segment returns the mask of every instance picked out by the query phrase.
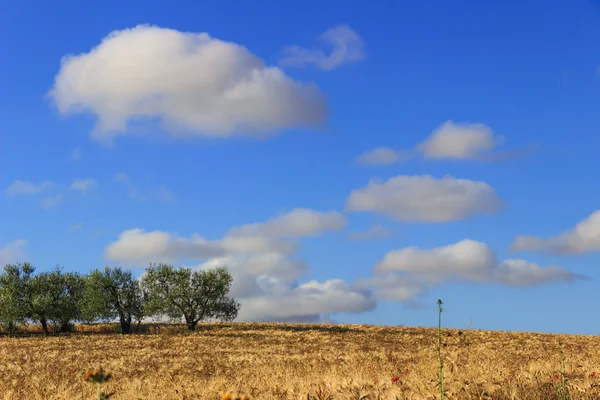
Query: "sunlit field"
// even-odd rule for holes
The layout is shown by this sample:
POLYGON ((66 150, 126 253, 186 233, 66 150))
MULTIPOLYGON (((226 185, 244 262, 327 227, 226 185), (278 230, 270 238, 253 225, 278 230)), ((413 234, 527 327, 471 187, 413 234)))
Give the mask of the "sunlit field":
MULTIPOLYGON (((31 327, 18 337, 0 337, 0 391, 2 399, 94 399, 99 395, 96 385, 85 380, 86 371, 102 368, 113 376, 102 388, 113 399, 220 399, 227 391, 235 398, 245 395, 252 399, 439 399, 437 344, 437 329, 348 325, 232 323, 200 324, 198 332, 188 334, 182 326, 142 326, 139 335, 116 335, 112 325, 78 326, 77 333, 66 336, 44 337, 31 327)), ((442 355, 447 396, 451 399, 597 399, 600 395, 600 337, 443 329, 442 334, 442 355), (559 339, 564 353, 565 377, 570 397, 559 397, 562 375, 559 339)))

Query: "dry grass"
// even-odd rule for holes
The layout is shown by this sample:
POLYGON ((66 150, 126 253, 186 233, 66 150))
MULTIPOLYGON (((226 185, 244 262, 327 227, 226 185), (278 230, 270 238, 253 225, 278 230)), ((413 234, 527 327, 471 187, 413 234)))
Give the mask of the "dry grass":
MULTIPOLYGON (((14 338, 0 337, 0 399, 94 399, 98 390, 84 379, 85 370, 103 367, 113 377, 104 387, 105 392, 114 393, 111 399, 218 399, 229 390, 235 396, 245 394, 256 400, 287 399, 439 399, 437 384, 436 330, 432 329, 354 325, 316 325, 243 323, 203 324, 195 334, 185 334, 182 327, 162 326, 160 334, 147 334, 157 329, 144 327, 146 334, 127 336, 93 332, 113 330, 110 326, 77 327, 81 333, 59 337, 28 336, 14 338)), ((574 399, 600 399, 600 337, 476 331, 462 331, 444 329, 442 355, 444 359, 447 392, 450 399, 558 399, 554 375, 560 372, 559 338, 563 344, 567 379, 574 399)))

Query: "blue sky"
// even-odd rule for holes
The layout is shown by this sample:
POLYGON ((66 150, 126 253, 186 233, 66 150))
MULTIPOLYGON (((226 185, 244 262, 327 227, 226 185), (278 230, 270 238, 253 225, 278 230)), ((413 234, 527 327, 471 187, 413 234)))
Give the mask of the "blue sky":
POLYGON ((435 301, 441 297, 447 305, 443 320, 450 327, 492 329, 600 334, 596 297, 600 243, 599 189, 595 186, 600 100, 600 5, 589 1, 526 1, 484 2, 474 1, 376 1, 368 3, 276 2, 103 2, 98 4, 23 2, 4 5, 0 21, 0 108, 0 250, 0 262, 31 261, 40 271, 61 264, 65 269, 84 272, 107 265, 122 265, 140 273, 150 260, 203 268, 225 263, 233 269, 245 319, 292 319, 429 326, 436 322, 435 301))

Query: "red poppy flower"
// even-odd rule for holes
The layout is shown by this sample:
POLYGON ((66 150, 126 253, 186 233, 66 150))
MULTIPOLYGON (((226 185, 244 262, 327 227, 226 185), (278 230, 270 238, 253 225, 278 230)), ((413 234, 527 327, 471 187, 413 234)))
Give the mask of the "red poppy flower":
POLYGON ((400 377, 393 377, 392 380, 393 383, 397 382, 399 378, 400 377))
POLYGON ((597 373, 593 372, 590 374, 590 378, 591 376, 592 378, 596 376, 596 374, 597 373))
POLYGON ((555 380, 558 380, 559 376, 558 374, 555 374, 554 377, 555 380))
POLYGON ((408 373, 409 371, 408 367, 405 371, 405 373, 408 373))

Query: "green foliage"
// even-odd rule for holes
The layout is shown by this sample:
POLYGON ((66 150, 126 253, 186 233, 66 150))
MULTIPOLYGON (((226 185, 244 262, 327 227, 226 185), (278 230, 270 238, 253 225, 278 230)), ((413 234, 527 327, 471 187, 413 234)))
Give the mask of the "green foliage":
POLYGON ((166 264, 152 265, 147 269, 142 279, 142 286, 147 294, 147 310, 150 315, 160 315, 167 316, 173 319, 184 319, 189 329, 194 331, 198 322, 208 319, 217 319, 227 321, 235 319, 241 305, 233 299, 227 297, 233 279, 225 267, 208 270, 193 271, 189 268, 176 268, 166 264))
POLYGON ((112 378, 111 374, 107 373, 101 368, 99 370, 95 371, 88 370, 86 373, 86 381, 94 383, 98 385, 98 400, 105 400, 111 396, 107 394, 102 390, 102 385, 107 382, 112 378))
POLYGON ((54 332, 58 331, 63 332, 69 331, 73 321, 80 319, 80 314, 79 303, 83 296, 85 283, 82 277, 76 273, 63 273, 58 266, 54 270, 36 275, 29 281, 24 298, 25 307, 29 318, 39 321, 45 333, 49 334, 48 324, 51 324, 54 332))
POLYGON ((102 270, 94 270, 85 276, 75 273, 63 273, 59 266, 50 271, 34 275, 35 268, 30 263, 5 265, 0 277, 0 326, 4 332, 14 333, 19 324, 29 321, 40 323, 45 334, 69 331, 75 321, 95 322, 119 320, 121 334, 132 333, 132 322, 137 321, 136 331, 146 315, 161 315, 180 320, 184 318, 189 329, 194 330, 198 322, 208 319, 233 320, 237 315, 240 305, 236 300, 227 297, 233 279, 225 268, 203 271, 193 271, 187 268, 176 268, 161 264, 147 269, 142 285, 130 272, 117 267, 106 267, 102 270))
POLYGON ((120 268, 105 267, 104 271, 94 270, 85 278, 85 289, 80 305, 83 318, 88 321, 93 321, 99 319, 110 320, 118 318, 121 326, 121 333, 126 334, 131 333, 131 325, 133 320, 141 321, 144 316, 144 298, 138 281, 133 278, 131 271, 125 271, 120 268))
POLYGON ((24 322, 27 316, 27 310, 25 302, 25 296, 30 280, 35 269, 30 263, 7 264, 0 276, 0 322, 3 330, 11 334, 15 332, 18 324, 24 322))

